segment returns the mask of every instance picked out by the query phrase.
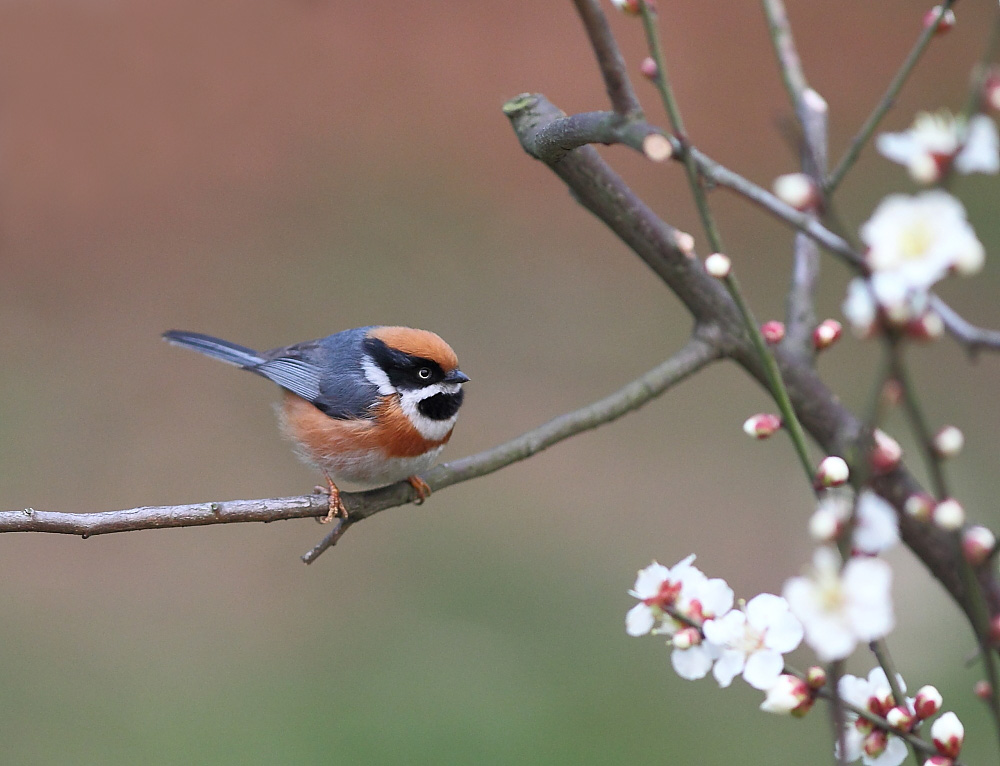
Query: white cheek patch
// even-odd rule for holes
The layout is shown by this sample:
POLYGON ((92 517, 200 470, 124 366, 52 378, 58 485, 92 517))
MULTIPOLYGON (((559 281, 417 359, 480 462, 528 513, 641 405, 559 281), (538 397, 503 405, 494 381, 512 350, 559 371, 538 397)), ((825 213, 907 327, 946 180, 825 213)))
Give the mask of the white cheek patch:
POLYGON ((423 415, 418 408, 418 404, 422 400, 441 393, 454 394, 461 388, 461 384, 453 383, 438 383, 416 391, 405 391, 400 394, 400 403, 404 413, 420 434, 426 439, 436 441, 444 438, 453 428, 457 420, 457 413, 446 420, 434 420, 423 415))
POLYGON ((383 396, 388 396, 397 393, 397 389, 392 385, 387 375, 373 360, 367 353, 362 359, 361 366, 366 379, 373 385, 377 387, 379 394, 383 396))

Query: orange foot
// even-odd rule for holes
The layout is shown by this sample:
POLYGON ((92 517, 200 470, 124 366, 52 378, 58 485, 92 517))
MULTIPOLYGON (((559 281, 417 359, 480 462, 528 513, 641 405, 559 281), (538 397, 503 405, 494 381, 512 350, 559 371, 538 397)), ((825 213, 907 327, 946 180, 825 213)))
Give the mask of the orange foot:
POLYGON ((432 491, 429 485, 419 476, 414 475, 407 478, 408 483, 410 483, 417 493, 418 497, 416 504, 421 504, 431 495, 432 491))
POLYGON ((329 510, 325 517, 320 519, 321 523, 328 523, 332 521, 336 518, 346 519, 348 516, 348 512, 341 499, 339 490, 328 474, 324 472, 324 476, 327 482, 327 491, 329 495, 329 510))

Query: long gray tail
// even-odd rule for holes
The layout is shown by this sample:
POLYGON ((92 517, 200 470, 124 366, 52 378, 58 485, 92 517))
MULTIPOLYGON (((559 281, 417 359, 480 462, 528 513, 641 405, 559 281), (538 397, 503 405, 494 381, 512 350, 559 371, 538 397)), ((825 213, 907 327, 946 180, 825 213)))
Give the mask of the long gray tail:
POLYGON ((227 363, 246 368, 256 367, 265 360, 257 351, 218 338, 203 334, 183 331, 171 330, 164 333, 162 337, 171 344, 193 350, 227 363))

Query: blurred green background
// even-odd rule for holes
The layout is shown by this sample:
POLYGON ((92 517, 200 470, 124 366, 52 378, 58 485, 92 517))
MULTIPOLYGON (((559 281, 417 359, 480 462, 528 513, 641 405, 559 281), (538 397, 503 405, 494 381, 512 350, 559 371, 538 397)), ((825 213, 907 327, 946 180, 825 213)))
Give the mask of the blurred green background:
MULTIPOLYGON (((499 106, 516 93, 539 90, 568 112, 606 108, 603 86, 570 3, 197 2, 121 3, 4 3, 0 21, 0 507, 85 511, 306 493, 317 480, 278 437, 271 408, 277 392, 257 378, 164 345, 157 336, 168 327, 203 331, 263 349, 369 323, 408 324, 437 331, 454 346, 473 381, 446 459, 474 453, 610 392, 668 356, 688 336, 689 318, 643 264, 573 202, 555 177, 520 151, 499 106)), ((804 524, 812 505, 787 440, 753 444, 739 430, 745 416, 770 407, 760 390, 729 364, 715 366, 641 412, 496 474, 442 491, 421 507, 395 508, 360 525, 310 568, 297 559, 327 531, 311 521, 134 533, 89 539, 43 535, 0 536, 0 753, 11 764, 535 763, 826 762, 831 752, 824 709, 796 722, 757 712, 760 695, 737 681, 729 691, 675 677, 662 641, 627 639, 622 626, 635 571, 655 558, 670 564, 690 553, 744 597, 779 588, 810 556, 804 524)), ((701 148, 762 184, 797 165, 785 132, 789 115, 758 3, 660 0, 670 67, 690 132, 701 148)), ((916 38, 925 6, 911 1, 790 0, 789 8, 810 81, 831 103, 832 157, 837 157, 916 38)), ((899 623, 891 644, 911 688, 936 682, 969 731, 968 762, 996 757, 963 660, 973 644, 962 621, 921 567, 902 551, 893 555, 899 623)), ((998 359, 987 355, 972 366, 945 340, 911 354, 931 422, 965 428, 968 451, 948 471, 973 518, 996 525, 998 359)), ((711 196, 732 255, 759 318, 780 317, 792 234, 720 190, 711 196)), ((970 0, 959 7, 959 27, 935 42, 885 126, 901 130, 917 110, 959 105, 996 4, 970 0)), ((679 166, 653 167, 622 148, 601 150, 672 224, 699 234, 679 166)), ((911 188, 904 172, 868 151, 839 194, 842 215, 855 228, 888 190, 911 188)), ((851 406, 865 402, 876 354, 850 337, 823 357, 821 370, 851 406)), ((999 327, 1000 264, 991 257, 981 278, 947 283, 942 292, 975 321, 999 327)), ((991 256, 999 243, 996 178, 955 183, 991 256)), ((828 257, 820 313, 836 316, 848 274, 828 257)), ((633 71, 644 54, 638 21, 612 18, 633 71)), ((664 123, 649 85, 636 83, 652 120, 664 123)), ((888 427, 909 446, 901 418, 888 427)))

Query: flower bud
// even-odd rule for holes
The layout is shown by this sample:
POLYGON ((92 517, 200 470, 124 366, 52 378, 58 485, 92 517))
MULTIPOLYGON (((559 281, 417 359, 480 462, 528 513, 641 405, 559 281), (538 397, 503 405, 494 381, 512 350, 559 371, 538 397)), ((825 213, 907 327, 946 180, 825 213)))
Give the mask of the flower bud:
POLYGON ((774 319, 763 324, 760 329, 762 335, 767 343, 772 345, 780 342, 785 337, 785 325, 781 322, 774 319))
POLYGON ((951 758, 957 757, 964 741, 964 727, 954 712, 946 712, 937 719, 933 724, 930 731, 932 740, 935 747, 941 755, 951 758))
POLYGON ((989 635, 991 643, 995 645, 1000 645, 1000 615, 996 615, 991 618, 989 624, 989 635))
POLYGON ((983 86, 982 97, 985 106, 995 111, 1000 111, 1000 71, 994 70, 987 76, 983 86))
POLYGON ((765 439, 771 436, 781 428, 782 424, 781 418, 777 415, 769 413, 761 413, 750 417, 743 423, 743 429, 746 434, 760 440, 765 439))
POLYGON ((936 714, 940 709, 943 703, 943 699, 939 691, 933 685, 925 685, 918 690, 914 701, 914 705, 916 716, 921 720, 926 719, 936 714))
POLYGON ((980 525, 973 525, 964 531, 962 539, 963 556, 973 566, 980 566, 991 556, 996 546, 996 539, 991 530, 980 525))
POLYGON ((828 488, 843 485, 849 479, 849 469, 847 464, 840 456, 828 456, 821 461, 814 479, 814 486, 821 488, 828 488))
POLYGON ((694 254, 695 241, 693 236, 687 232, 679 231, 675 231, 674 236, 674 240, 677 247, 685 256, 692 258, 694 254))
POLYGON ((870 457, 871 469, 877 474, 884 474, 896 468, 902 458, 902 449, 898 442, 880 429, 875 429, 873 433, 873 447, 870 457))
POLYGON ((893 728, 899 731, 907 732, 911 730, 916 719, 915 715, 910 713, 905 707, 897 706, 890 709, 886 715, 886 719, 893 728))
POLYGON ((650 133, 643 138, 642 146, 643 152, 647 158, 655 162, 663 162, 670 158, 673 154, 673 148, 668 138, 662 134, 656 133, 650 133))
POLYGON ((924 521, 929 520, 934 509, 935 505, 934 499, 928 495, 920 493, 909 496, 904 502, 904 511, 910 516, 916 519, 924 521))
POLYGON ((705 269, 709 275, 719 279, 723 279, 727 277, 731 270, 731 261, 729 257, 721 253, 713 253, 706 258, 705 263, 705 269))
POLYGON ((792 173, 779 176, 775 179, 772 186, 775 196, 797 210, 802 211, 815 210, 818 206, 820 196, 815 183, 812 178, 803 173, 792 173))
POLYGON ((820 666, 810 666, 806 672, 806 682, 811 689, 817 690, 826 685, 828 678, 826 670, 820 666))
POLYGON ((964 523, 966 518, 964 508, 958 501, 953 498, 948 498, 937 504, 932 513, 932 519, 935 524, 943 529, 951 531, 955 531, 961 528, 964 523))
POLYGON ((620 11, 628 15, 636 16, 640 14, 640 0, 611 0, 612 5, 620 11))
POLYGON ((944 756, 938 755, 934 755, 924 761, 923 766, 953 766, 953 760, 944 756))
POLYGON ((908 322, 905 329, 908 336, 919 341, 928 341, 940 338, 945 329, 943 321, 937 313, 932 311, 925 311, 921 316, 908 322))
POLYGON ((797 717, 804 715, 812 706, 814 700, 809 686, 802 680, 794 676, 784 674, 779 676, 776 682, 766 693, 766 697, 759 707, 763 711, 778 714, 790 714, 797 717))
POLYGON ((814 348, 818 351, 824 350, 835 343, 840 337, 842 333, 842 325, 838 321, 831 319, 827 319, 818 325, 813 332, 813 342, 814 348))
POLYGON ((659 71, 655 60, 651 57, 646 56, 642 61, 639 68, 642 75, 650 80, 654 80, 658 77, 659 71))
POLYGON ((974 685, 973 690, 975 695, 979 698, 985 701, 989 701, 992 696, 992 688, 989 682, 983 680, 979 680, 974 685))
POLYGON ((884 752, 888 743, 888 733, 880 729, 875 729, 868 734, 864 739, 862 745, 863 752, 870 758, 875 759, 884 752))
POLYGON ((673 637, 671 643, 677 649, 683 650, 688 649, 701 643, 702 639, 699 630, 693 627, 687 627, 678 631, 673 637))
POLYGON ((956 22, 956 18, 953 10, 949 9, 943 10, 942 6, 938 5, 927 11, 924 16, 923 21, 923 25, 925 29, 931 27, 941 16, 941 21, 937 25, 934 34, 939 35, 945 34, 953 28, 956 22))
POLYGON ((960 453, 964 445, 964 436, 961 430, 954 426, 949 425, 940 429, 934 436, 932 440, 932 445, 934 450, 938 457, 943 459, 953 457, 960 453))

